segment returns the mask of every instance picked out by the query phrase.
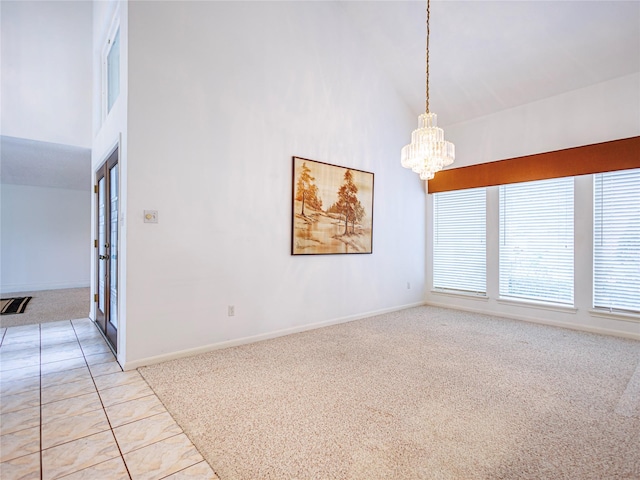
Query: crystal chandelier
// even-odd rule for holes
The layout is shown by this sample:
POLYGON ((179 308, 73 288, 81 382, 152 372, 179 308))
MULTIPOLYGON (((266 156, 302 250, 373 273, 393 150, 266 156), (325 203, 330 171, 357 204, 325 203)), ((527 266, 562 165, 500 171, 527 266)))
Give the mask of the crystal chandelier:
POLYGON ((422 180, 429 180, 433 178, 436 172, 453 163, 455 156, 455 146, 444 139, 444 131, 437 126, 437 114, 429 112, 429 38, 430 0, 427 0, 426 21, 426 106, 425 113, 420 115, 418 119, 418 128, 412 132, 411 143, 403 147, 401 153, 401 163, 403 167, 408 168, 419 174, 422 180))

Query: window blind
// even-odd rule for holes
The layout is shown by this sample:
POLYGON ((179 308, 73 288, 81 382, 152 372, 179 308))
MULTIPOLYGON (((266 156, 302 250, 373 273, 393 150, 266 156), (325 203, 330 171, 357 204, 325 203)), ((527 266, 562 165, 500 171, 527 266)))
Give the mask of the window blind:
POLYGON ((434 194, 433 275, 434 289, 441 289, 482 294, 486 293, 486 188, 480 188, 434 194))
POLYGON ((628 311, 640 313, 640 169, 629 170, 597 174, 594 178, 594 308, 606 308, 611 311, 628 311))
POLYGON ((499 219, 500 227, 499 274, 499 292, 501 296, 572 305, 574 296, 574 179, 570 177, 556 179, 504 185, 499 187, 500 203, 499 219))

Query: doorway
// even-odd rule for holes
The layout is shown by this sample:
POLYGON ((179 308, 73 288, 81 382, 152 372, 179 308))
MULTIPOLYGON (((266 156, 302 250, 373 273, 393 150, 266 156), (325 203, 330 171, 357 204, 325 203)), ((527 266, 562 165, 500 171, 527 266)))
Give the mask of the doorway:
POLYGON ((103 165, 96 171, 96 185, 95 192, 97 196, 96 207, 97 226, 95 247, 96 277, 97 292, 94 299, 96 303, 96 322, 105 335, 112 348, 117 352, 118 308, 118 225, 119 199, 119 176, 118 163, 119 151, 117 147, 103 165))

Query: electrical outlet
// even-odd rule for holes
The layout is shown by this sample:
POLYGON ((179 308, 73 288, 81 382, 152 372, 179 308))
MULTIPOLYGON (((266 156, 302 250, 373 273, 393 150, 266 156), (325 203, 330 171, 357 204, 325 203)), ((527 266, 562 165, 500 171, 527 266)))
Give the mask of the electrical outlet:
POLYGON ((229 305, 228 308, 228 316, 234 316, 235 314, 235 307, 233 305, 229 305))
POLYGON ((411 289, 411 283, 409 282, 407 282, 407 289, 411 289))
POLYGON ((144 210, 144 223, 158 223, 158 211, 156 210, 144 210))

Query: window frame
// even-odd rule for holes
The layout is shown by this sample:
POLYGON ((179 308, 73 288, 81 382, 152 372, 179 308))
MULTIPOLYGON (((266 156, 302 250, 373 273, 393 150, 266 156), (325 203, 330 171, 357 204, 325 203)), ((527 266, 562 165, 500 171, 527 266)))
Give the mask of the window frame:
MULTIPOLYGON (((640 236, 640 218, 635 220, 635 224, 630 224, 627 219, 628 205, 618 207, 622 210, 620 217, 609 222, 609 231, 605 232, 602 223, 603 218, 613 218, 609 215, 605 215, 604 185, 597 182, 599 178, 604 180, 605 177, 620 177, 630 173, 637 176, 638 187, 640 187, 640 168, 619 171, 605 172, 593 175, 593 226, 592 230, 593 248, 593 254, 592 265, 593 269, 591 302, 592 312, 604 314, 636 317, 640 316, 640 300, 637 309, 632 308, 628 305, 613 305, 617 300, 606 305, 598 299, 607 293, 606 287, 598 294, 597 289, 599 277, 597 266, 599 262, 605 263, 611 258, 598 257, 599 245, 606 251, 607 247, 599 244, 598 236, 602 243, 604 236, 624 235, 628 232, 620 233, 618 228, 635 229, 640 236)), ((640 189, 635 189, 630 185, 624 192, 638 195, 638 202, 640 205, 640 189)), ((640 259, 640 240, 636 240, 638 247, 630 253, 640 259)), ((629 272, 620 272, 612 279, 629 278, 629 272)), ((615 261, 613 266, 607 264, 603 271, 608 271, 619 264, 615 261)), ((608 200, 618 206, 620 200, 616 198, 608 200)), ((640 293, 640 267, 639 265, 638 289, 640 293)), ((620 182, 616 190, 622 195, 619 188, 620 182)), ((635 240, 631 231, 631 241, 635 240)), ((608 243, 609 249, 614 244, 608 243)), ((636 285, 632 283, 631 290, 636 285)), ((631 211, 640 211, 630 208, 631 211)))
POLYGON ((102 122, 104 122, 113 108, 116 104, 121 92, 121 55, 122 51, 120 33, 121 35, 119 14, 117 11, 114 16, 103 43, 101 54, 101 102, 102 122), (116 39, 118 39, 118 47, 119 51, 118 56, 118 92, 114 99, 111 107, 109 104, 109 88, 110 84, 109 79, 109 58, 116 39))
MULTIPOLYGON (((498 228, 499 241, 498 256, 498 300, 511 302, 522 302, 564 308, 575 308, 575 177, 561 177, 559 178, 499 185, 498 228), (562 236, 547 235, 551 238, 572 238, 564 243, 566 248, 570 248, 570 254, 564 256, 556 243, 538 243, 537 236, 533 236, 528 244, 508 239, 508 229, 515 229, 521 232, 524 227, 523 223, 514 222, 510 225, 505 225, 505 215, 514 215, 514 212, 505 212, 505 197, 509 189, 519 189, 510 193, 522 196, 516 205, 511 205, 512 209, 522 208, 527 203, 523 200, 527 193, 522 187, 528 185, 535 186, 534 191, 539 190, 535 195, 536 197, 552 187, 552 182, 571 184, 571 192, 565 192, 565 205, 571 204, 570 211, 558 214, 558 220, 564 215, 566 222, 551 226, 567 232, 562 236), (556 284, 558 288, 569 293, 553 295, 553 283, 539 283, 550 274, 543 275, 539 269, 533 270, 526 265, 535 261, 537 253, 541 267, 546 267, 548 272, 553 270, 548 255, 559 255, 564 270, 559 272, 566 277, 564 282, 560 281, 556 284), (514 278, 512 271, 515 265, 513 261, 506 264, 506 260, 512 260, 512 251, 522 250, 523 265, 521 274, 523 290, 530 290, 530 294, 518 293, 517 288, 512 290, 510 285, 514 278), (504 289, 506 283, 510 284, 508 289, 504 289), (507 247, 511 252, 506 252, 507 247), (548 256, 544 259, 541 255, 548 256)), ((536 227, 541 231, 549 226, 542 215, 537 218, 537 212, 525 217, 531 220, 538 220, 536 227)), ((558 190, 558 196, 562 197, 562 191, 558 190)), ((524 211, 518 216, 527 215, 524 211)))
MULTIPOLYGON (((486 298, 487 292, 487 191, 485 187, 474 189, 467 189, 433 194, 432 198, 433 208, 432 260, 431 268, 432 280, 432 290, 437 293, 442 293, 480 297, 486 298), (439 258, 436 252, 438 243, 438 237, 441 229, 451 228, 452 222, 441 226, 438 223, 439 198, 461 196, 460 198, 443 205, 458 207, 462 206, 464 201, 468 201, 475 194, 481 194, 482 204, 475 206, 480 208, 483 221, 480 233, 480 240, 482 247, 476 249, 470 244, 465 245, 464 242, 458 245, 463 248, 470 247, 466 252, 475 253, 481 252, 482 258, 480 262, 469 261, 466 266, 471 269, 475 268, 480 270, 481 279, 470 277, 466 279, 467 283, 460 288, 455 288, 452 284, 444 285, 450 278, 441 277, 443 284, 437 285, 438 280, 437 267, 436 263, 439 258), (475 281, 478 287, 483 284, 483 288, 471 288, 475 281)), ((470 226, 470 218, 465 218, 463 226, 470 226)), ((478 216, 476 211, 470 214, 478 216)), ((459 278, 463 283, 465 278, 459 278)), ((452 241, 448 237, 445 241, 452 241)), ((469 234, 474 234, 470 229, 469 234)), ((466 265, 455 265, 461 267, 466 265)), ((465 211, 460 216, 464 216, 465 211)), ((453 213, 449 210, 448 214, 453 213)))

